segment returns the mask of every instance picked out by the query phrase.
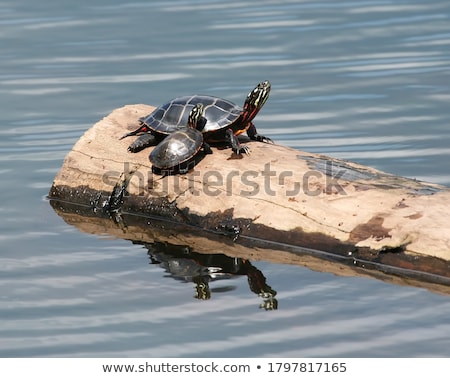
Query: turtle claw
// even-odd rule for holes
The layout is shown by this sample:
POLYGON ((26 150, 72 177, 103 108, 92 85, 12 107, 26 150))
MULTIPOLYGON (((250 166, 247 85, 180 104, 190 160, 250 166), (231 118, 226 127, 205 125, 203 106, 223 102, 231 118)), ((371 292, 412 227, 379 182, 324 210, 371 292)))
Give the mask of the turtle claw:
POLYGON ((251 149, 247 146, 241 146, 239 152, 238 151, 239 155, 241 153, 245 153, 246 155, 250 155, 251 149))
POLYGON ((272 139, 265 136, 264 136, 257 134, 254 136, 254 140, 261 142, 274 144, 273 140, 272 139))
POLYGON ((233 153, 239 156, 240 156, 245 153, 246 155, 250 155, 251 149, 247 146, 243 146, 239 145, 239 147, 232 147, 232 149, 233 153))

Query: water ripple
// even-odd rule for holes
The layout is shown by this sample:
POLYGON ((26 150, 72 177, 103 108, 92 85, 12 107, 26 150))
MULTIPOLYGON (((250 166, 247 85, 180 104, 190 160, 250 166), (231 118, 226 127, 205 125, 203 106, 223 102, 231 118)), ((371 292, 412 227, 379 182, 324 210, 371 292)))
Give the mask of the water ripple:
POLYGON ((107 76, 109 75, 100 76, 68 77, 26 78, 3 80, 2 85, 56 85, 81 84, 90 84, 109 83, 107 84, 120 83, 148 82, 174 80, 189 77, 189 74, 173 73, 171 74, 137 74, 117 75, 107 76))

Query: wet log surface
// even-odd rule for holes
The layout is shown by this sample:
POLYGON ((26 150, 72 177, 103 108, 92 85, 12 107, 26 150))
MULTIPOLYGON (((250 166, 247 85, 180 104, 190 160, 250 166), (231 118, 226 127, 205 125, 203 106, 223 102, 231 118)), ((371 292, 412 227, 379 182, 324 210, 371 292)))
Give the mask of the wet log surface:
POLYGON ((226 254, 251 256, 254 248, 265 250, 263 258, 270 261, 284 255, 280 251, 306 249, 323 252, 319 259, 332 259, 381 271, 398 268, 411 272, 426 273, 429 281, 440 281, 439 277, 448 277, 450 254, 450 227, 447 222, 450 191, 445 187, 396 176, 350 162, 296 150, 275 144, 246 141, 252 154, 239 157, 232 154, 230 149, 213 147, 213 154, 201 157, 195 167, 186 174, 165 176, 154 174, 148 158, 150 148, 134 154, 126 151, 133 138, 119 140, 120 136, 136 127, 138 118, 151 112, 153 107, 146 105, 129 105, 116 110, 89 129, 79 140, 67 156, 60 171, 55 177, 49 196, 56 209, 67 217, 67 203, 87 209, 83 216, 91 219, 104 218, 106 213, 111 220, 106 232, 127 239, 137 241, 150 238, 152 219, 166 220, 178 245, 182 240, 184 232, 178 226, 189 227, 187 242, 194 242, 198 251, 208 253, 207 234, 215 236, 225 235, 213 246, 226 254), (203 236, 196 242, 191 239, 200 232, 203 236), (140 216, 145 222, 130 221, 140 216))

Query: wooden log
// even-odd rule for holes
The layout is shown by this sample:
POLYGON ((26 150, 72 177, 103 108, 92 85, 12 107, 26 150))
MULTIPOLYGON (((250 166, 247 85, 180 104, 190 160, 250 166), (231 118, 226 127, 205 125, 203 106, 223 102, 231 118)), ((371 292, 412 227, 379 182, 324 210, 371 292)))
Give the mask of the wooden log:
POLYGON ((252 153, 248 156, 235 157, 230 149, 213 148, 213 154, 205 156, 194 168, 184 175, 161 176, 153 173, 148 157, 151 148, 135 154, 126 151, 133 138, 119 140, 120 136, 136 127, 138 118, 151 112, 154 108, 147 105, 129 105, 115 110, 88 130, 73 147, 55 178, 49 194, 50 199, 63 200, 89 206, 95 211, 109 210, 116 214, 135 214, 161 217, 176 223, 190 225, 202 230, 240 235, 247 238, 323 250, 343 256, 372 256, 374 261, 387 252, 418 257, 431 256, 446 261, 450 260, 450 227, 447 220, 450 191, 445 187, 396 176, 350 162, 288 148, 281 145, 247 141, 252 153))

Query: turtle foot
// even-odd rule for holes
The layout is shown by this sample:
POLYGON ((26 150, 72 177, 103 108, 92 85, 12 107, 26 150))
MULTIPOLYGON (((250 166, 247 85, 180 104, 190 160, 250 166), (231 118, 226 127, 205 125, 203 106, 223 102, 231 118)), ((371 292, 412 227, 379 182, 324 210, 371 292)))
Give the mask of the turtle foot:
POLYGON ((136 145, 130 145, 127 150, 132 153, 136 153, 146 148, 148 146, 136 145))
POLYGON ((213 152, 209 144, 208 144, 204 142, 203 144, 203 148, 204 154, 213 154, 213 152))
POLYGON ((255 137, 251 139, 255 139, 253 140, 266 143, 270 143, 274 144, 273 140, 267 137, 257 134, 253 136, 255 137))
POLYGON ((247 146, 243 146, 239 145, 239 147, 232 147, 232 151, 237 155, 240 155, 245 153, 246 155, 250 155, 251 149, 247 146))

